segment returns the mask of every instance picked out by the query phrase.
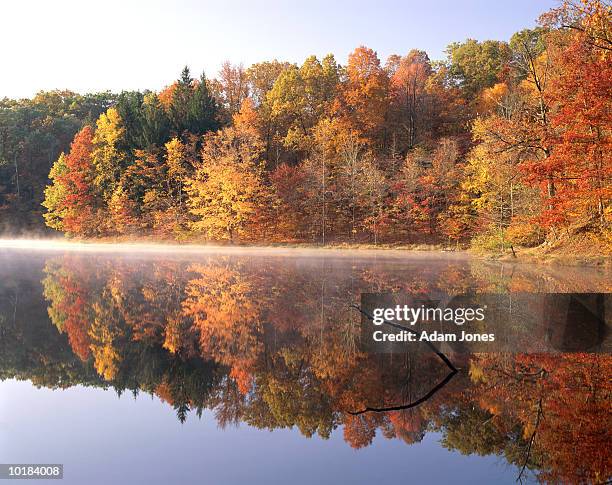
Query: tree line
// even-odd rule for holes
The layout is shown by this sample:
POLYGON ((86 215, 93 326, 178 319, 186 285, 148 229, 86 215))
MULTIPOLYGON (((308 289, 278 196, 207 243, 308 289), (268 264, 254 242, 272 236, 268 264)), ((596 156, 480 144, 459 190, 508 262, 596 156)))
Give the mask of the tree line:
POLYGON ((515 33, 509 42, 472 40, 448 45, 446 61, 432 62, 424 51, 414 50, 403 56, 391 54, 384 64, 372 49, 358 46, 341 66, 331 54, 322 59, 312 56, 299 65, 273 60, 246 67, 225 63, 216 79, 194 78, 186 67, 179 79, 161 91, 110 93, 82 96, 66 92, 41 93, 32 100, 2 101, 0 115, 0 212, 4 226, 34 224, 43 214, 45 225, 74 237, 154 237, 163 239, 250 242, 467 242, 492 249, 510 244, 533 246, 581 231, 609 240, 612 111, 611 8, 604 0, 568 1, 540 17, 538 27, 515 33))

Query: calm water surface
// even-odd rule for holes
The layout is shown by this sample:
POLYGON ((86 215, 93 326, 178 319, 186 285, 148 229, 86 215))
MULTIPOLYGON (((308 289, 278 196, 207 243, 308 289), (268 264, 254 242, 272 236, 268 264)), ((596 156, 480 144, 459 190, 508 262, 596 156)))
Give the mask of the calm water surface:
POLYGON ((611 271, 600 268, 564 268, 476 261, 460 254, 209 250, 205 252, 134 251, 113 253, 28 250, 0 249, 0 463, 64 463, 65 483, 264 483, 428 483, 605 482, 612 474, 610 447, 611 356, 590 354, 509 355, 485 354, 454 357, 459 373, 430 399, 415 407, 406 406, 428 393, 449 371, 432 356, 365 354, 358 346, 360 315, 350 307, 365 292, 569 292, 610 292, 611 271), (392 411, 359 413, 366 407, 406 407, 392 411))

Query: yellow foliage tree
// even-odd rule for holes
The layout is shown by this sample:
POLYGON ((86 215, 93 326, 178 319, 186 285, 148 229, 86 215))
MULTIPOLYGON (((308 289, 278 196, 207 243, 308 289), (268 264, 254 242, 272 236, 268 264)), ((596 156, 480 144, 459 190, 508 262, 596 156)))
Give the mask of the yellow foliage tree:
POLYGON ((49 174, 49 178, 53 183, 46 187, 44 192, 45 198, 42 204, 47 210, 43 215, 47 226, 59 231, 64 231, 63 222, 67 211, 64 202, 67 192, 66 186, 62 183, 61 178, 67 171, 66 162, 64 153, 62 153, 51 169, 49 174))
POLYGON ((259 158, 264 148, 258 137, 251 132, 230 128, 225 129, 207 136, 202 150, 201 163, 196 169, 195 175, 186 182, 189 210, 197 219, 191 223, 191 229, 212 239, 226 239, 231 240, 252 236, 255 232, 258 216, 265 208, 266 203, 270 203, 269 192, 263 182, 263 166, 259 158))
POLYGON ((94 146, 92 155, 92 159, 96 172, 94 183, 100 190, 105 201, 109 201, 117 187, 123 169, 125 165, 124 154, 118 149, 118 143, 124 135, 125 131, 122 125, 122 120, 116 108, 109 108, 106 113, 101 114, 97 122, 95 134, 92 141, 94 146))

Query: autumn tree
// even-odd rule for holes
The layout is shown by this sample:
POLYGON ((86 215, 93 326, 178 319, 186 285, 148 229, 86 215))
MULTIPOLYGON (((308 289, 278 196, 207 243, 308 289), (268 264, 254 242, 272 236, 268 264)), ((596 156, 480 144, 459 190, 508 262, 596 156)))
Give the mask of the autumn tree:
POLYGON ((411 149, 421 140, 427 136, 427 132, 431 130, 429 118, 431 117, 431 109, 429 105, 429 96, 426 89, 428 80, 433 71, 429 58, 425 52, 413 50, 406 56, 399 59, 391 77, 392 113, 396 127, 398 140, 394 140, 394 144, 399 144, 402 149, 398 150, 411 149))
POLYGON ((383 172, 370 157, 363 159, 360 167, 359 180, 360 188, 359 199, 359 203, 362 213, 362 219, 361 224, 363 228, 372 234, 375 245, 387 234, 391 226, 391 219, 387 212, 386 207, 388 196, 389 182, 383 172))
POLYGON ((478 121, 475 126, 475 135, 481 143, 471 151, 465 169, 465 178, 461 189, 471 196, 471 205, 478 218, 479 230, 479 239, 475 244, 492 249, 499 247, 502 251, 507 243, 522 243, 529 246, 540 241, 542 233, 538 231, 538 226, 528 222, 529 218, 537 216, 537 208, 538 194, 525 185, 518 168, 516 158, 510 153, 501 151, 496 153, 496 137, 487 134, 486 129, 478 121), (508 239, 507 231, 512 224, 517 232, 520 221, 524 224, 522 238, 518 240, 508 239))
POLYGON ((282 72, 291 66, 291 64, 274 60, 252 64, 246 71, 250 94, 253 99, 256 106, 262 106, 265 101, 266 95, 272 88, 276 80, 282 72))
POLYGON ((112 227, 111 231, 119 235, 136 235, 141 227, 138 218, 137 206, 134 200, 131 199, 128 191, 124 188, 123 184, 119 184, 113 193, 108 203, 108 208, 112 227))
POLYGON ((447 49, 449 67, 448 72, 449 79, 461 87, 465 97, 469 100, 474 99, 480 91, 493 85, 503 79, 504 71, 507 67, 512 53, 507 43, 498 41, 489 40, 482 42, 473 39, 469 39, 462 43, 455 42, 449 45, 447 49))
MULTIPOLYGON (((609 223, 611 191, 609 181, 612 174, 612 157, 610 148, 612 143, 612 93, 609 80, 612 73, 610 39, 610 25, 612 21, 612 10, 602 2, 586 1, 580 7, 570 2, 557 13, 556 22, 569 29, 569 39, 558 57, 557 74, 551 81, 550 100, 552 111, 550 118, 551 129, 548 133, 548 142, 554 147, 548 163, 559 175, 556 181, 556 190, 546 215, 553 221, 559 221, 580 226, 594 225, 603 228, 609 223), (577 15, 572 19, 567 19, 572 11, 577 15)), ((536 171, 532 174, 537 180, 541 180, 542 172, 536 171)))
POLYGON ((380 146, 382 139, 382 131, 389 104, 389 78, 376 53, 372 49, 362 46, 356 49, 350 54, 346 68, 346 79, 341 87, 340 109, 342 114, 373 148, 380 146))
POLYGON ((194 176, 187 181, 186 186, 189 210, 197 219, 190 224, 193 230, 212 239, 227 239, 231 241, 255 235, 249 230, 270 200, 263 182, 262 165, 260 157, 263 147, 258 137, 247 131, 242 132, 234 128, 227 128, 207 136, 202 150, 201 161, 196 168, 194 176))
POLYGON ((109 201, 116 188, 122 172, 125 168, 127 164, 126 156, 121 150, 119 145, 124 135, 124 129, 118 111, 114 108, 110 108, 107 112, 101 115, 96 124, 96 129, 92 142, 94 146, 92 156, 92 161, 95 168, 96 175, 94 181, 95 185, 105 201, 109 201))
POLYGON ((411 151, 406 157, 403 165, 396 177, 396 181, 392 189, 394 197, 392 208, 392 216, 395 221, 396 229, 400 233, 430 237, 439 232, 439 225, 447 220, 443 215, 448 211, 458 196, 459 165, 461 154, 458 143, 455 139, 445 138, 440 140, 434 150, 430 151, 422 148, 411 151))
POLYGON ((75 137, 68 154, 59 158, 56 162, 53 169, 54 174, 53 185, 46 192, 47 198, 44 205, 49 210, 45 221, 53 227, 59 227, 68 234, 72 236, 93 236, 100 233, 99 214, 101 201, 100 196, 95 187, 95 167, 92 162, 93 144, 93 129, 89 126, 85 126, 75 137))
POLYGON ((550 11, 542 15, 540 20, 545 25, 551 25, 557 28, 570 30, 579 33, 579 37, 598 50, 602 50, 608 52, 612 50, 612 35, 610 22, 611 6, 604 0, 564 0, 559 7, 551 9, 550 11))
POLYGON ((66 208, 64 205, 64 201, 67 195, 67 187, 63 184, 62 180, 68 170, 66 164, 66 158, 63 152, 58 159, 53 165, 48 176, 51 182, 45 189, 45 198, 42 204, 47 210, 43 216, 45 220, 45 224, 53 229, 60 231, 64 231, 63 221, 66 215, 66 208))
POLYGON ((241 64, 237 65, 232 65, 229 61, 225 61, 222 65, 219 73, 219 77, 218 81, 220 85, 220 89, 223 105, 230 117, 237 113, 240 109, 242 103, 249 95, 249 86, 247 72, 241 64))
POLYGON ((304 165, 292 166, 285 164, 280 164, 270 175, 270 179, 275 196, 279 202, 275 212, 277 234, 285 240, 295 238, 308 238, 311 221, 309 219, 307 210, 309 202, 309 195, 306 191, 307 187, 306 179, 308 175, 304 165))
POLYGON ((327 55, 321 63, 315 56, 308 57, 301 67, 291 66, 282 71, 266 96, 266 102, 270 108, 270 113, 278 130, 278 134, 284 147, 307 152, 312 149, 312 129, 323 115, 329 109, 334 98, 339 80, 339 69, 333 56, 327 55))

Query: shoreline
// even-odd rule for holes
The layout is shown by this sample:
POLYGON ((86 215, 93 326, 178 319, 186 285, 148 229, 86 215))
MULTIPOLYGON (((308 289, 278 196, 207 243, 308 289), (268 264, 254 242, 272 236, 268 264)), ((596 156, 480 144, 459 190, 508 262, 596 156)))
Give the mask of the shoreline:
POLYGON ((91 240, 71 240, 59 238, 44 239, 40 238, 0 238, 0 249, 43 251, 107 252, 131 252, 154 253, 173 252, 197 254, 230 253, 244 253, 273 254, 281 256, 311 256, 327 254, 337 256, 360 254, 385 255, 399 257, 412 253, 421 257, 442 257, 450 259, 473 259, 514 264, 536 264, 558 266, 573 266, 608 267, 612 266, 612 255, 569 255, 561 252, 547 251, 540 248, 515 248, 516 258, 512 254, 490 253, 468 249, 447 248, 440 244, 382 244, 378 245, 368 244, 331 244, 323 246, 304 243, 274 243, 266 245, 254 244, 205 244, 194 242, 179 243, 172 241, 144 239, 134 240, 107 239, 91 240))
POLYGON ((10 249, 30 251, 47 251, 52 252, 61 251, 115 253, 139 252, 153 254, 167 252, 189 254, 215 254, 219 253, 230 254, 253 254, 301 257, 306 256, 329 255, 335 256, 376 255, 384 255, 396 257, 405 256, 408 252, 418 254, 424 257, 437 257, 444 255, 451 259, 467 259, 471 254, 464 250, 456 251, 444 251, 433 246, 417 245, 413 247, 404 246, 398 247, 381 246, 377 247, 325 245, 319 246, 304 244, 271 244, 267 245, 249 244, 221 244, 215 243, 205 244, 193 242, 183 243, 155 240, 76 240, 54 239, 0 239, 0 249, 10 249))

